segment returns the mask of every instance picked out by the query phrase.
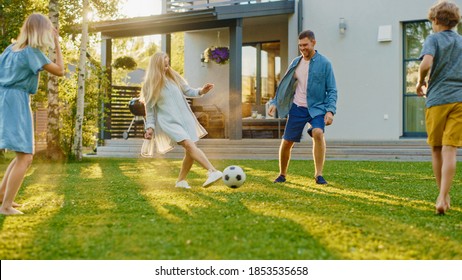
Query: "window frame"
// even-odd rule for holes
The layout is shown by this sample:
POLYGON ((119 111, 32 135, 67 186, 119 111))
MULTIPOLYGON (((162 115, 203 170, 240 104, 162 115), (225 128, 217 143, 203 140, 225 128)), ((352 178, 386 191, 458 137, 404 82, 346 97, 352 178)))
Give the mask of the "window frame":
POLYGON ((418 57, 408 58, 407 55, 408 53, 406 25, 420 23, 426 23, 430 20, 422 19, 424 20, 402 21, 402 41, 403 39, 402 48, 402 137, 407 138, 426 138, 427 134, 426 130, 418 132, 412 131, 407 131, 408 126, 407 123, 408 113, 406 109, 409 98, 423 98, 418 96, 414 93, 407 92, 407 67, 408 63, 413 62, 419 62, 420 65, 420 60, 418 57))

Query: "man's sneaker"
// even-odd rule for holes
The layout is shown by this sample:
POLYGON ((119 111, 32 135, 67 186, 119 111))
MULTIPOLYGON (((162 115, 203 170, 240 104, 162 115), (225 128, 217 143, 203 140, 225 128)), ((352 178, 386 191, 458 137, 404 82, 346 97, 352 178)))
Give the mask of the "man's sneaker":
POLYGON ((274 181, 273 183, 282 183, 286 181, 286 179, 284 175, 279 175, 274 181))
POLYGON ((315 177, 316 184, 328 184, 326 180, 320 175, 320 176, 315 177))
POLYGON ((215 170, 217 171, 208 171, 208 177, 207 179, 203 185, 204 188, 206 188, 210 186, 217 181, 222 178, 223 175, 221 171, 215 170))
POLYGON ((184 180, 180 181, 177 181, 175 185, 175 187, 180 188, 190 189, 191 188, 188 183, 184 180))

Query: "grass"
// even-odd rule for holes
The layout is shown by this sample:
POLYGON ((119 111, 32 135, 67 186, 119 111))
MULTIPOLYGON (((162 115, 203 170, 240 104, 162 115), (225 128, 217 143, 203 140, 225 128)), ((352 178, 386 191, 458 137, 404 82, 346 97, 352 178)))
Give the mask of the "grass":
MULTIPOLYGON (((200 188, 205 178, 205 172, 195 164, 187 180, 194 189, 186 190, 173 187, 181 162, 177 160, 117 159, 86 159, 82 162, 59 164, 34 161, 16 201, 25 204, 21 209, 26 215, 11 217, 0 216, 0 259, 137 259, 166 260, 193 259, 197 260, 310 259, 322 260, 403 259, 462 259, 462 203, 461 174, 457 174, 451 194, 453 206, 446 216, 434 215, 434 203, 437 195, 430 162, 367 162, 327 161, 324 174, 330 185, 317 186, 312 178, 313 166, 312 161, 291 161, 288 183, 275 185, 271 182, 278 174, 278 161, 236 160, 213 161, 215 165, 222 169, 231 164, 240 165, 246 171, 247 181, 241 188, 233 190, 220 183, 208 189, 200 188)), ((7 164, 0 165, 0 172, 4 172, 7 164)))

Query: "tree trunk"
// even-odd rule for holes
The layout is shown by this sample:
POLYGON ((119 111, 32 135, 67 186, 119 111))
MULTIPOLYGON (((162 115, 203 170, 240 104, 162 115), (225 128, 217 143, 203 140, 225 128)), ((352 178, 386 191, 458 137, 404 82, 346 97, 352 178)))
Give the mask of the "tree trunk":
MULTIPOLYGON (((60 145, 59 120, 59 92, 58 77, 48 73, 48 92, 47 96, 48 98, 47 121, 47 129, 46 140, 47 144, 46 157, 54 161, 62 160, 64 157, 63 151, 60 145)), ((59 5, 58 0, 49 0, 49 16, 55 28, 59 30, 59 5)), ((55 49, 50 49, 49 53, 50 59, 54 62, 56 62, 56 54, 55 49)))
POLYGON ((0 149, 0 163, 6 162, 5 161, 5 151, 4 149, 0 149))
POLYGON ((74 140, 73 146, 74 154, 77 160, 81 161, 82 157, 82 133, 84 114, 84 106, 85 88, 86 66, 86 57, 88 41, 88 15, 89 5, 88 0, 83 0, 83 13, 82 34, 80 50, 79 66, 78 71, 78 84, 77 103, 76 118, 74 140))

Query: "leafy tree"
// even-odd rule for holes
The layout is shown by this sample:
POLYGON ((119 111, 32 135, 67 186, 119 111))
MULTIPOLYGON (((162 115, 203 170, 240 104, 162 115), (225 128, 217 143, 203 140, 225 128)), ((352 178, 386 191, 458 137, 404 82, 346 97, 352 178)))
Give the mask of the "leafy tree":
POLYGON ((2 52, 7 46, 11 44, 12 40, 16 39, 19 34, 19 32, 24 20, 30 13, 37 12, 46 13, 46 1, 40 0, 2 0, 0 3, 0 52, 2 52))
MULTIPOLYGON (((32 97, 32 107, 36 108, 36 104, 45 103, 54 114, 47 117, 55 124, 55 129, 47 128, 50 133, 47 139, 53 139, 67 156, 72 154, 72 146, 74 142, 74 127, 76 122, 78 81, 76 65, 79 65, 79 54, 78 50, 82 39, 80 29, 82 21, 82 8, 83 0, 1 0, 0 6, 0 45, 3 49, 11 43, 11 39, 15 39, 26 16, 33 12, 40 12, 46 14, 50 12, 56 13, 56 6, 58 6, 59 20, 55 25, 59 27, 61 38, 61 47, 68 71, 65 78, 59 78, 59 89, 47 85, 48 79, 47 75, 41 75, 38 93, 32 97), (57 99, 52 96, 57 96, 52 92, 58 92, 57 99)), ((89 45, 98 47, 86 49, 85 65, 88 70, 84 85, 85 89, 84 106, 85 108, 82 121, 82 136, 81 145, 86 146, 93 146, 96 142, 96 134, 98 130, 100 109, 103 102, 107 102, 104 88, 109 85, 105 70, 99 63, 99 56, 97 51, 99 47, 99 39, 97 34, 90 34, 89 45)), ((153 43, 146 44, 142 38, 131 38, 126 41, 133 41, 128 49, 121 49, 116 52, 122 55, 132 56, 140 67, 146 66, 150 56, 158 50, 158 46, 153 43)), ((98 20, 113 19, 118 16, 117 11, 119 0, 88 0, 93 14, 98 20)), ((53 151, 48 154, 58 154, 53 151)), ((53 14, 49 15, 53 20, 53 14)))
MULTIPOLYGON (((64 158, 64 154, 60 144, 59 109, 59 90, 58 77, 54 75, 48 74, 48 86, 47 97, 48 101, 47 116, 47 128, 46 139, 47 147, 46 154, 47 158, 54 160, 61 160, 64 158)), ((55 28, 59 30, 59 0, 49 0, 49 16, 55 28)), ((56 61, 56 53, 54 49, 49 49, 49 56, 52 61, 56 61)))
POLYGON ((123 54, 121 57, 129 57, 133 59, 134 63, 136 63, 136 67, 128 70, 123 67, 118 67, 120 64, 120 57, 114 61, 112 71, 112 75, 113 83, 117 85, 127 85, 127 76, 130 71, 136 68, 141 69, 147 69, 150 57, 160 49, 154 42, 150 42, 143 37, 136 37, 134 38, 129 38, 117 39, 113 40, 113 53, 123 54))
POLYGON ((82 28, 82 35, 80 49, 79 67, 78 69, 77 102, 76 119, 74 135, 73 152, 77 160, 81 161, 82 157, 82 131, 84 115, 85 82, 86 76, 86 62, 88 42, 88 28, 89 4, 88 0, 83 0, 83 8, 82 13, 83 17, 82 28))
POLYGON ((184 33, 182 32, 178 32, 180 33, 176 33, 172 34, 171 58, 171 64, 172 68, 176 70, 180 75, 184 75, 184 33))

